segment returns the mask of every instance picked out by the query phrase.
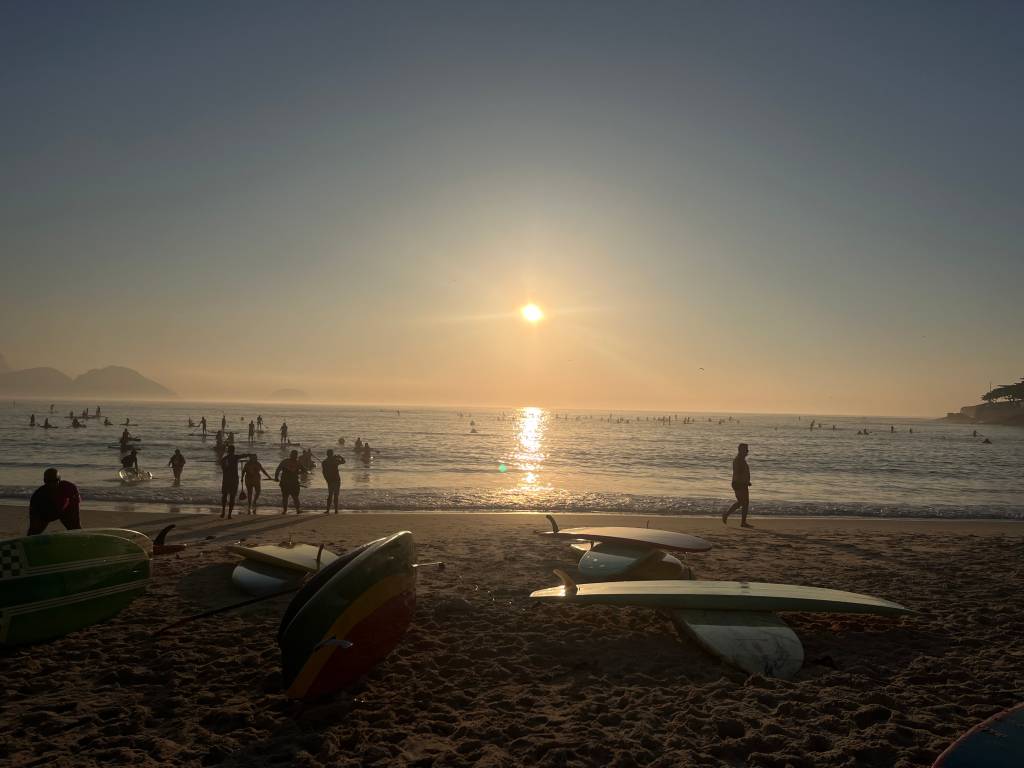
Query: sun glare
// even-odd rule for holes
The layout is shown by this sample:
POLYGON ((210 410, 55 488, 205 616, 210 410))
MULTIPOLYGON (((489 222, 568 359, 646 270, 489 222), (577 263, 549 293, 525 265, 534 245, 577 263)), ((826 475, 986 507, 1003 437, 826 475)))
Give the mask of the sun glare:
POLYGON ((528 322, 534 325, 544 318, 544 314, 540 307, 531 303, 522 307, 520 311, 523 318, 528 322))

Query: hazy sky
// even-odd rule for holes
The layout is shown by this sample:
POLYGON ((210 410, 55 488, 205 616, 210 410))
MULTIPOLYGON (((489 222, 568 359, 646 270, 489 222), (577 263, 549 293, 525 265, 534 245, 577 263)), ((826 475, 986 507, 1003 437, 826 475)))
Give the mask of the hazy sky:
POLYGON ((372 402, 935 415, 971 402, 988 386, 1024 376, 1021 343, 1024 5, 992 3, 588 3, 3 2, 0 6, 0 350, 14 367, 52 365, 72 374, 107 363, 131 366, 188 396, 261 397, 279 387, 300 387, 319 399, 372 402), (536 328, 525 324, 516 311, 531 299, 549 314, 536 328))

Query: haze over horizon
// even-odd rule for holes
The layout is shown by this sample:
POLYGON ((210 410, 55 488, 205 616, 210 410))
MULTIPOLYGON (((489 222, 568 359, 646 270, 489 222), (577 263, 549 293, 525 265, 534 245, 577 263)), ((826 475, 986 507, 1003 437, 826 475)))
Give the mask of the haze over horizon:
POLYGON ((629 4, 369 4, 288 6, 255 2, 242 5, 173 4, 9 5, 0 34, 6 130, 0 156, 5 181, 0 216, 0 351, 13 369, 49 365, 70 375, 111 364, 131 367, 189 399, 260 400, 279 388, 301 388, 314 400, 353 403, 933 416, 976 402, 988 386, 1024 376, 1021 348, 1007 331, 1018 327, 1024 270, 1019 241, 1023 136, 1021 6, 800 6, 629 4), (532 325, 518 311, 531 301, 546 314, 532 325))

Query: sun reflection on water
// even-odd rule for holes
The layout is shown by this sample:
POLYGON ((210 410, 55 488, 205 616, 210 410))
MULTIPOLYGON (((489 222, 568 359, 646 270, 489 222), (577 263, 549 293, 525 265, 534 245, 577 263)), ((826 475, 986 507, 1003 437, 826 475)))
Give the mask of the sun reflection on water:
POLYGON ((518 421, 517 444, 511 461, 520 472, 519 490, 527 491, 538 490, 546 487, 541 481, 541 472, 546 456, 543 451, 543 441, 546 428, 546 414, 543 409, 535 407, 525 407, 520 409, 518 421))

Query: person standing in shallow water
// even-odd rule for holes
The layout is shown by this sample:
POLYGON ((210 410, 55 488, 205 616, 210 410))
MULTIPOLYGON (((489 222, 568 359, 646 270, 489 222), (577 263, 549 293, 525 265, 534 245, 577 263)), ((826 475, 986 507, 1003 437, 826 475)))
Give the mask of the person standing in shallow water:
POLYGON ((298 451, 292 450, 289 457, 283 460, 276 469, 274 478, 280 485, 282 496, 282 514, 287 514, 288 498, 290 497, 294 500, 297 515, 301 513, 299 502, 300 481, 299 480, 301 468, 298 461, 298 451))
POLYGON ((747 521, 749 506, 750 470, 746 460, 749 450, 747 443, 739 443, 737 455, 733 460, 732 486, 737 500, 722 516, 723 523, 727 525, 728 517, 738 509, 742 508, 741 527, 752 527, 747 521))
POLYGON ((175 485, 180 484, 182 471, 186 461, 180 450, 176 448, 168 464, 172 469, 175 485))
POLYGON ((333 501, 335 515, 338 514, 339 506, 339 500, 341 480, 339 466, 346 463, 344 458, 339 456, 335 456, 333 449, 328 449, 325 457, 321 462, 322 473, 327 485, 328 498, 325 514, 329 513, 333 501))

